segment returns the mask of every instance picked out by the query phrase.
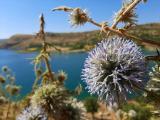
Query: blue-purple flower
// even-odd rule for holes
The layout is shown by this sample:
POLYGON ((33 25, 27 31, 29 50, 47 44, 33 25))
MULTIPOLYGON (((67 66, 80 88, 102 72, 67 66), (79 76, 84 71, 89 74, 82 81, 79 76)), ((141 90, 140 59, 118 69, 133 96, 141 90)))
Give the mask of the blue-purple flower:
POLYGON ((141 51, 140 49, 133 41, 124 39, 124 38, 115 37, 115 38, 104 40, 100 43, 98 44, 96 48, 89 52, 89 55, 85 61, 84 65, 84 69, 82 71, 82 79, 86 82, 87 86, 87 88, 91 94, 97 94, 101 100, 105 99, 106 103, 111 104, 124 102, 127 98, 127 94, 130 93, 134 92, 136 89, 140 89, 144 87, 144 80, 146 72, 146 68, 144 56, 141 51))

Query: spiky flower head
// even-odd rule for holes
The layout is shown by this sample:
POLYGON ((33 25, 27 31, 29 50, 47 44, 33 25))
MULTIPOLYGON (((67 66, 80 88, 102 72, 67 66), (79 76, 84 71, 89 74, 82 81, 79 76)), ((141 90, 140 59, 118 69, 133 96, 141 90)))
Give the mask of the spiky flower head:
POLYGON ((131 109, 131 110, 128 111, 128 115, 131 119, 132 118, 136 117, 137 114, 136 111, 131 109))
POLYGON ((8 66, 3 66, 2 69, 3 72, 8 72, 9 69, 8 66))
POLYGON ((65 103, 64 103, 67 98, 67 93, 66 89, 60 86, 59 86, 52 84, 47 84, 49 85, 44 85, 40 87, 36 90, 34 95, 33 95, 31 99, 31 103, 33 106, 37 106, 41 105, 50 115, 50 113, 54 115, 57 114, 58 114, 59 110, 63 107, 65 103))
POLYGON ((12 95, 17 95, 20 91, 21 87, 20 86, 12 85, 6 85, 5 88, 8 93, 12 95))
POLYGON ((83 103, 78 101, 78 100, 74 98, 70 98, 66 103, 66 106, 64 110, 64 113, 66 113, 66 116, 65 117, 70 120, 87 120, 86 114, 86 110, 83 103))
POLYGON ((114 22, 118 21, 124 23, 136 24, 137 20, 136 21, 137 15, 135 12, 135 8, 127 12, 125 13, 127 14, 123 14, 123 13, 126 9, 133 1, 131 0, 125 0, 123 3, 122 8, 120 9, 121 10, 116 13, 115 14, 114 18, 114 22))
POLYGON ((41 76, 43 72, 42 71, 41 69, 37 69, 36 71, 36 75, 37 77, 41 76))
POLYGON ((58 76, 57 74, 58 80, 61 82, 65 82, 63 81, 67 79, 67 75, 63 70, 59 70, 61 71, 58 71, 58 76))
POLYGON ((73 9, 73 10, 70 14, 70 21, 73 26, 79 26, 85 24, 88 20, 88 16, 86 10, 83 10, 79 8, 77 8, 73 9))
POLYGON ((0 105, 8 102, 7 98, 3 97, 5 96, 0 96, 0 105))
POLYGON ((146 69, 145 60, 143 55, 140 49, 133 41, 124 39, 124 38, 115 37, 115 38, 104 40, 100 43, 99 43, 97 47, 90 52, 88 57, 85 61, 84 65, 84 69, 82 71, 82 77, 85 82, 86 82, 87 86, 87 88, 91 94, 97 94, 101 100, 105 99, 107 103, 112 105, 114 103, 122 103, 127 99, 127 95, 128 93, 132 93, 136 88, 143 88, 144 79, 146 74, 146 69))
POLYGON ((6 79, 2 76, 0 74, 0 83, 3 83, 1 84, 5 83, 6 79))
POLYGON ((47 117, 44 111, 40 106, 34 107, 31 106, 22 111, 22 113, 18 116, 16 120, 47 120, 47 117))

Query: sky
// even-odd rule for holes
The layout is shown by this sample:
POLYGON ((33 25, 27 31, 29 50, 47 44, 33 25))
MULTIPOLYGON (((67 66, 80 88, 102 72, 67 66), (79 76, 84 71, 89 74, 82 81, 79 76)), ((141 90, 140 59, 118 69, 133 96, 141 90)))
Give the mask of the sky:
MULTIPOLYGON (((50 32, 69 32, 86 31, 98 29, 97 27, 88 23, 85 25, 77 28, 73 27, 69 24, 69 15, 66 13, 58 11, 56 12, 52 12, 51 9, 60 6, 79 7, 87 10, 91 18, 98 22, 108 21, 108 22, 112 23, 114 13, 120 9, 122 2, 122 0, 0 0, 0 39, 8 38, 11 36, 15 34, 35 34, 39 29, 39 16, 42 12, 43 13, 45 18, 46 24, 45 31, 50 32)), ((145 3, 140 3, 137 7, 138 20, 138 24, 148 23, 155 22, 160 22, 160 0, 148 0, 148 2, 144 4, 145 3)))

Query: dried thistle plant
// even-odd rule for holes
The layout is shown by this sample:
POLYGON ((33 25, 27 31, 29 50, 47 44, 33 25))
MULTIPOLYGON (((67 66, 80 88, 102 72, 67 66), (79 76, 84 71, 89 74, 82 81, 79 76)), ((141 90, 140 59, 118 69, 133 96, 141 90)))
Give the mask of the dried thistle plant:
POLYGON ((137 16, 135 11, 135 7, 134 9, 132 9, 125 14, 123 13, 128 7, 129 6, 134 2, 132 1, 127 1, 125 0, 123 3, 122 8, 116 13, 115 14, 113 22, 116 23, 117 21, 120 22, 127 24, 128 24, 128 23, 133 25, 136 24, 137 20, 136 21, 137 16))
MULTIPOLYGON (((67 90, 64 86, 64 82, 67 78, 67 74, 63 71, 62 70, 57 73, 53 73, 51 69, 51 65, 49 61, 50 57, 50 52, 46 49, 51 46, 54 46, 49 43, 46 42, 45 38, 44 25, 45 21, 44 20, 43 15, 41 15, 40 20, 40 30, 36 37, 42 40, 42 47, 40 52, 36 57, 34 60, 36 78, 35 82, 33 86, 33 91, 31 96, 30 97, 29 108, 26 108, 18 118, 22 117, 25 119, 35 119, 31 117, 33 117, 38 114, 37 113, 33 113, 34 109, 32 111, 32 108, 38 109, 39 112, 39 107, 43 108, 44 112, 49 119, 62 120, 85 120, 87 119, 82 119, 84 114, 82 106, 78 101, 73 101, 71 100, 72 96, 75 92, 80 93, 80 89, 78 92, 77 88, 74 92, 67 90), (41 78, 41 81, 39 86, 38 87, 38 82, 41 78), (44 61, 45 69, 42 65, 44 61)), ((37 118, 41 120, 41 119, 44 120, 41 118, 37 118)))
POLYGON ((7 66, 3 66, 5 67, 2 67, 3 77, 1 74, 0 77, 0 82, 1 88, 0 92, 4 94, 0 94, 5 97, 9 97, 7 98, 10 99, 15 96, 17 96, 20 92, 21 87, 17 85, 15 85, 15 77, 11 69, 10 70, 7 66))
MULTIPOLYGON (((35 57, 33 62, 34 64, 34 69, 36 74, 36 78, 33 86, 33 91, 37 86, 38 82, 40 79, 44 80, 45 77, 48 76, 47 79, 47 81, 44 82, 53 82, 55 81, 54 78, 54 73, 52 71, 51 66, 49 60, 50 62, 50 56, 51 54, 49 50, 48 52, 48 48, 53 47, 50 43, 46 42, 45 35, 44 26, 45 28, 45 23, 43 15, 43 13, 40 17, 40 29, 38 33, 37 34, 36 38, 40 40, 41 40, 42 44, 42 47, 40 53, 35 57), (41 69, 44 68, 42 67, 42 63, 46 64, 45 65, 45 68, 44 69, 46 70, 41 69)), ((41 82, 43 83, 45 83, 43 82, 41 82)))
POLYGON ((0 77, 0 94, 1 92, 0 97, 0 102, 1 104, 6 103, 8 103, 6 117, 5 119, 8 120, 8 117, 9 113, 13 98, 16 98, 20 93, 20 91, 21 87, 15 84, 15 76, 12 71, 11 69, 6 66, 4 66, 2 67, 2 71, 3 77, 1 74, 0 77))

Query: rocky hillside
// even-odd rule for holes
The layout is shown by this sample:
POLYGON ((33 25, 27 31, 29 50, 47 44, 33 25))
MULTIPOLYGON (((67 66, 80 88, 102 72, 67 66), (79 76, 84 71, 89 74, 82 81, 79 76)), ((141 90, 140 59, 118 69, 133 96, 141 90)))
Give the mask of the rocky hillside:
MULTIPOLYGON (((46 33, 46 39, 51 43, 52 43, 58 47, 63 48, 69 48, 70 50, 81 49, 85 48, 87 44, 88 45, 92 45, 92 46, 102 39, 102 36, 99 31, 90 31, 88 32, 67 33, 49 33, 51 32, 46 33)), ((38 49, 41 45, 41 41, 35 38, 35 35, 24 35, 18 34, 20 35, 16 35, 12 36, 8 39, 0 42, 0 48, 7 49, 23 50, 34 49, 32 48, 38 49)), ((151 41, 157 43, 155 44, 160 44, 160 23, 150 23, 152 24, 147 24, 139 25, 130 29, 129 32, 138 36, 145 40, 151 41)))

